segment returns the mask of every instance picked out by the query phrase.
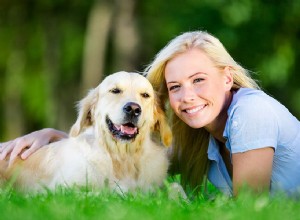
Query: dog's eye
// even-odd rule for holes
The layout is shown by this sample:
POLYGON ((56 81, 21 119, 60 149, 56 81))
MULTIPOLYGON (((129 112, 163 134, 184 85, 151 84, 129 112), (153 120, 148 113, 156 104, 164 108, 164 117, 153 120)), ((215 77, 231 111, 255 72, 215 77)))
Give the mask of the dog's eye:
POLYGON ((144 98, 149 98, 151 96, 147 93, 141 93, 141 96, 144 98))
POLYGON ((118 94, 122 92, 121 91, 119 88, 113 88, 115 89, 111 89, 110 92, 114 94, 118 94))

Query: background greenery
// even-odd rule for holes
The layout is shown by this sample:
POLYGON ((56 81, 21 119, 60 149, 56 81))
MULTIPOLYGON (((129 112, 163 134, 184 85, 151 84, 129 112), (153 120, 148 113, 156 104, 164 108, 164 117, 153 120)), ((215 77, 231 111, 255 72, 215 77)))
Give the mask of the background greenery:
POLYGON ((149 1, 127 0, 63 0, 18 0, 0 0, 0 141, 4 141, 43 127, 52 127, 67 131, 76 118, 75 103, 82 98, 88 89, 97 85, 103 76, 119 70, 140 71, 149 63, 157 52, 171 39, 182 32, 201 29, 206 30, 220 39, 234 58, 245 67, 255 72, 255 78, 260 81, 263 89, 287 106, 296 117, 300 119, 300 76, 298 72, 300 68, 300 0, 238 0, 189 0, 185 1, 173 0, 153 0, 149 1))

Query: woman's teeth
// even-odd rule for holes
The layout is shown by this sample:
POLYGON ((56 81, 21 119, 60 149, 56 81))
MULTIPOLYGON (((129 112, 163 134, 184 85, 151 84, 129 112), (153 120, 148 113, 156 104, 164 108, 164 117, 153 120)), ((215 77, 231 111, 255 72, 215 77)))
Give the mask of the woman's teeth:
POLYGON ((197 108, 189 109, 184 110, 189 114, 191 114, 199 111, 205 107, 207 105, 203 105, 196 107, 197 108))

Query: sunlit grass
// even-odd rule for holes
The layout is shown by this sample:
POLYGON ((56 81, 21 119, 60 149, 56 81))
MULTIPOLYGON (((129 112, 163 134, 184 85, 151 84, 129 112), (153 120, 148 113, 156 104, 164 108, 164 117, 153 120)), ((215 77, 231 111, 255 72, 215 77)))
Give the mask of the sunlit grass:
POLYGON ((182 199, 173 200, 168 198, 167 190, 159 190, 155 193, 144 194, 142 193, 122 195, 106 191, 96 192, 91 192, 87 189, 59 189, 54 192, 50 192, 42 194, 28 195, 18 193, 10 188, 3 189, 0 193, 0 219, 101 219, 205 219, 220 219, 224 220, 229 219, 281 219, 300 219, 300 201, 297 201, 282 197, 275 197, 270 199, 268 195, 259 195, 254 196, 246 191, 240 194, 238 198, 229 198, 219 193, 211 186, 209 188, 209 195, 203 194, 194 197, 189 201, 182 199))

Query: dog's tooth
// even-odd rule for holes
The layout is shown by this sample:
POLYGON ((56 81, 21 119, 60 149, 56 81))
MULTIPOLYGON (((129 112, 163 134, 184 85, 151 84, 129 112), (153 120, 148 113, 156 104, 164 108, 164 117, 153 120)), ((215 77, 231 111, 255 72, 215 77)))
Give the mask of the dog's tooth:
POLYGON ((117 130, 121 130, 122 128, 122 126, 114 125, 115 129, 117 130))

